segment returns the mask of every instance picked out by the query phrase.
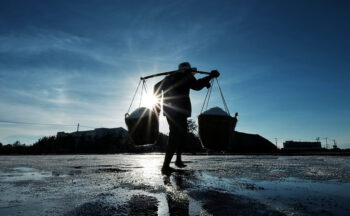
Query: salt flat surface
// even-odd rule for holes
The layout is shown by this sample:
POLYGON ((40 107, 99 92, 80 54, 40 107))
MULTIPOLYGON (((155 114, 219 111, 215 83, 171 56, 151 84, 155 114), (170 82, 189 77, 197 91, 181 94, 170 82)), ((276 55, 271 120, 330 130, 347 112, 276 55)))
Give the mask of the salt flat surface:
POLYGON ((169 211, 173 215, 350 215, 350 157, 320 156, 183 156, 184 160, 189 166, 182 171, 175 172, 168 176, 161 175, 160 170, 164 154, 125 155, 75 155, 53 156, 0 156, 0 215, 143 215, 168 215, 169 211))

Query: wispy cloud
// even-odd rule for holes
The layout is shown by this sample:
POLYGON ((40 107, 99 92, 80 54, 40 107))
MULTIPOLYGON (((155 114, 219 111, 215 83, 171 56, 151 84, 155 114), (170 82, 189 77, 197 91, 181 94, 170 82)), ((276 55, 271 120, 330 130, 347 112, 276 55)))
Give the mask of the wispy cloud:
POLYGON ((11 33, 0 36, 0 52, 7 53, 27 53, 25 54, 39 53, 51 50, 65 50, 72 51, 77 50, 77 48, 85 44, 89 43, 89 39, 70 34, 60 31, 47 30, 43 29, 35 28, 30 28, 25 30, 27 31, 16 33, 11 33))
MULTIPOLYGON (((328 8, 317 7, 310 11, 308 2, 305 11, 295 11, 295 4, 283 3, 283 8, 289 8, 281 13, 279 4, 265 4, 258 1, 220 1, 197 1, 135 2, 119 1, 103 2, 87 1, 83 4, 63 1, 50 1, 50 4, 32 3, 19 8, 19 3, 12 0, 10 4, 1 2, 0 17, 0 115, 13 120, 53 123, 80 123, 96 127, 103 126, 107 127, 124 126, 123 117, 129 106, 140 76, 176 69, 181 61, 190 61, 193 66, 205 71, 217 69, 222 73, 219 80, 231 112, 239 111, 242 120, 237 127, 248 132, 259 132, 273 138, 277 133, 287 137, 298 133, 297 127, 286 130, 282 125, 286 122, 296 124, 295 115, 305 112, 302 116, 311 122, 316 119, 328 126, 327 130, 309 126, 310 133, 328 133, 346 140, 349 126, 343 122, 349 114, 348 89, 347 41, 341 38, 347 38, 345 14, 333 4, 328 8), (331 112, 335 120, 323 117, 331 112), (327 14, 326 18, 318 14, 327 14)), ((0 140, 6 137, 54 134, 58 130, 73 130, 69 128, 53 128, 0 125, 0 140)), ((194 117, 199 113, 205 95, 205 90, 191 93, 194 117)), ((221 106, 220 96, 216 87, 213 91, 212 105, 221 106)), ((162 118, 162 130, 167 131, 167 122, 162 118)), ((159 79, 148 80, 149 89, 159 79)))

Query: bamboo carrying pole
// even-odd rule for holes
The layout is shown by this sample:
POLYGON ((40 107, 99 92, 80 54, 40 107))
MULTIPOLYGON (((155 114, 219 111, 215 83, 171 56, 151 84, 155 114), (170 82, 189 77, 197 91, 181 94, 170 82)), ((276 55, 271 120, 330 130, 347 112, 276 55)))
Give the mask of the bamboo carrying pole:
MULTIPOLYGON (((151 78, 164 75, 168 75, 179 71, 176 70, 174 71, 172 71, 160 73, 147 76, 144 77, 140 77, 141 80, 145 80, 151 78)), ((192 72, 195 73, 201 74, 205 74, 209 75, 211 73, 209 72, 197 71, 197 68, 192 68, 192 72)))

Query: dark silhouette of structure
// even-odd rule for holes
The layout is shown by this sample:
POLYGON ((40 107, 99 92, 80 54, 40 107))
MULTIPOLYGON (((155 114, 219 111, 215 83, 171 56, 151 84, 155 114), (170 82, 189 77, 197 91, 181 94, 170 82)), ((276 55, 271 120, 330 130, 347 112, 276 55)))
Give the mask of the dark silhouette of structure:
POLYGON ((298 141, 287 141, 283 143, 284 148, 283 149, 283 150, 290 151, 317 151, 322 150, 321 146, 321 142, 317 141, 318 142, 314 142, 298 141))
MULTIPOLYGON (((177 155, 175 165, 178 167, 182 168, 186 166, 181 160, 182 145, 186 142, 187 126, 187 118, 191 116, 191 104, 189 96, 190 89, 196 90, 198 91, 205 87, 209 88, 211 79, 219 76, 220 75, 218 71, 212 71, 209 76, 197 80, 194 76, 191 66, 187 61, 179 65, 178 71, 167 76, 161 81, 154 86, 154 94, 159 98, 163 97, 163 112, 167 119, 169 126, 169 131, 170 129, 168 144, 162 170, 164 172, 171 171, 170 164, 172 158, 176 150, 177 155)), ((155 109, 159 115, 161 108, 159 102, 155 108, 155 109)))
POLYGON ((88 153, 106 154, 107 153, 114 153, 133 152, 133 146, 129 145, 127 141, 128 134, 126 130, 122 128, 110 129, 105 128, 103 129, 98 129, 90 131, 84 131, 69 133, 59 132, 56 136, 44 137, 38 140, 37 142, 30 146, 28 145, 22 144, 18 141, 11 145, 6 145, 0 148, 0 154, 65 154, 88 153))
POLYGON ((79 137, 85 137, 88 139, 93 139, 97 137, 101 137, 106 135, 109 134, 120 134, 125 137, 129 134, 128 133, 124 128, 120 127, 118 128, 97 128, 93 130, 81 131, 77 130, 76 132, 69 133, 63 132, 59 132, 57 133, 57 137, 61 137, 70 136, 78 138, 79 137))
POLYGON ((251 134, 235 131, 233 133, 233 138, 231 144, 228 149, 228 152, 237 153, 272 153, 277 151, 277 147, 271 142, 263 137, 257 134, 251 134))

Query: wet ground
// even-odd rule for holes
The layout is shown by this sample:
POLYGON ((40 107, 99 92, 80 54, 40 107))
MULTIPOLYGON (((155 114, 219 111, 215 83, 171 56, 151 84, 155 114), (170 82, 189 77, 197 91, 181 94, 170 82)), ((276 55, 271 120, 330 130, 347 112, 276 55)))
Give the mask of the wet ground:
POLYGON ((145 155, 76 155, 54 156, 0 156, 0 215, 157 215, 320 215, 350 215, 350 157, 314 156, 184 156, 184 160, 188 167, 168 176, 161 175, 160 169, 164 155, 159 154, 149 154, 145 155))

